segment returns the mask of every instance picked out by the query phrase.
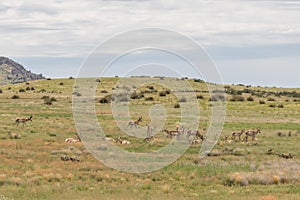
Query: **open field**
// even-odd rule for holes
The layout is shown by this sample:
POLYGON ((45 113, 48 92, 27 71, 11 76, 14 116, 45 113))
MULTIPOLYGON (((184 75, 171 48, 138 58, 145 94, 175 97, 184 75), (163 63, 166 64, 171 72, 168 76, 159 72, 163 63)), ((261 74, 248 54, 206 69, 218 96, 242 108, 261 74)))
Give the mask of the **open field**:
MULTIPOLYGON (((199 160, 199 152, 201 144, 194 144, 174 163, 160 170, 154 172, 141 174, 134 174, 117 171, 109 168, 94 158, 80 142, 72 143, 65 142, 65 138, 76 138, 76 130, 72 113, 72 96, 81 96, 73 91, 74 79, 54 79, 52 80, 42 80, 13 85, 0 86, 0 146, 0 198, 17 199, 210 199, 247 199, 251 200, 300 199, 300 89, 272 88, 230 85, 226 86, 226 119, 222 133, 213 151, 217 156, 209 156, 199 160), (236 131, 253 129, 260 128, 262 132, 256 136, 258 140, 245 142, 231 140, 231 132, 236 131), (28 117, 33 115, 33 120, 27 122, 27 126, 21 123, 18 127, 14 124, 17 117, 28 117), (62 156, 76 157, 81 161, 61 161, 62 156), (292 153, 292 158, 286 159, 279 155, 287 155, 292 153), (8 137, 18 133, 22 138, 8 137)), ((116 126, 109 103, 100 103, 99 101, 105 102, 104 97, 109 101, 108 97, 118 79, 114 78, 103 78, 98 85, 96 96, 96 113, 100 124, 107 136, 115 139, 119 137, 131 141, 129 145, 115 144, 126 150, 137 152, 149 152, 160 148, 172 141, 161 130, 150 143, 138 138, 127 136, 116 126)), ((141 114, 143 118, 141 126, 145 127, 150 120, 148 111, 154 104, 161 103, 167 112, 167 120, 163 128, 174 129, 180 118, 180 108, 173 107, 179 102, 169 90, 165 95, 160 93, 167 90, 161 86, 153 84, 137 88, 137 98, 129 99, 131 115, 135 121, 141 114)), ((208 128, 212 103, 205 83, 192 80, 188 80, 197 96, 201 115, 198 129, 208 128)), ((183 81, 178 78, 169 81, 183 81)), ((122 119, 127 123, 130 119, 122 119)))

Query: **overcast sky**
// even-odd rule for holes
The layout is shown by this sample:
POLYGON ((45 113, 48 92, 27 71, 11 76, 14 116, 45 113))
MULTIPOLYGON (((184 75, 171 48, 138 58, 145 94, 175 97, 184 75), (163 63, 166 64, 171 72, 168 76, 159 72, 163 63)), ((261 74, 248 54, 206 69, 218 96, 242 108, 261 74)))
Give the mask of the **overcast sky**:
MULTIPOLYGON (((204 0, 200 1, 190 0, 181 1, 169 0, 87 0, 83 1, 75 0, 44 0, 39 2, 32 0, 19 1, 15 0, 0 0, 0 55, 9 57, 24 65, 28 69, 37 73, 42 73, 48 77, 64 77, 75 76, 82 62, 96 46, 116 34, 144 27, 154 27, 173 30, 183 34, 191 38, 204 47, 217 66, 225 83, 240 83, 256 85, 291 87, 300 87, 300 1, 292 0, 236 0, 212 1, 204 0)), ((190 70, 183 70, 182 75, 194 76, 190 70)), ((118 66, 112 73, 118 74, 118 66)))

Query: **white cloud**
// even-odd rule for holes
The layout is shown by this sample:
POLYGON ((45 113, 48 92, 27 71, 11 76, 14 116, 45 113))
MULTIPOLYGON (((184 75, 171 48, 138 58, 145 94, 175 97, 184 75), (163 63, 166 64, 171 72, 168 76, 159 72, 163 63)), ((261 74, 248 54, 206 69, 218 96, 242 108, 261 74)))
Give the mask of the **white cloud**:
POLYGON ((300 43, 300 24, 298 20, 300 16, 299 10, 290 8, 300 8, 297 1, 244 1, 240 0, 220 1, 198 1, 188 0, 184 1, 166 0, 138 1, 126 0, 100 1, 96 0, 78 1, 80 0, 68 1, 46 0, 41 3, 32 0, 22 1, 13 0, 3 2, 0 9, 1 45, 1 51, 8 55, 29 56, 76 56, 86 54, 96 45, 114 34, 136 28, 147 27, 156 27, 172 29, 188 35, 204 45, 227 45, 231 46, 276 44, 289 43, 300 43))

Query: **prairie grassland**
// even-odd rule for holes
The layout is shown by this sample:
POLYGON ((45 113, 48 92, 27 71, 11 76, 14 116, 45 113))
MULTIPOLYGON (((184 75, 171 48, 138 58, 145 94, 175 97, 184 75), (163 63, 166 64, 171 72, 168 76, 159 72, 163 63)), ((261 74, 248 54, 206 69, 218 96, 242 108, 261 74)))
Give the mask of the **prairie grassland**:
MULTIPOLYGON (((104 165, 92 156, 81 143, 66 143, 65 138, 76 137, 76 130, 72 113, 72 96, 81 95, 73 93, 74 79, 53 79, 36 81, 14 85, 1 86, 0 101, 1 108, 0 113, 0 195, 9 199, 210 199, 263 199, 300 199, 300 96, 300 89, 291 89, 235 86, 231 85, 227 86, 226 118, 222 134, 213 151, 221 155, 199 159, 199 151, 202 144, 194 144, 174 163, 160 170, 149 173, 139 174, 132 174, 114 170, 104 165), (258 140, 245 142, 231 140, 231 132, 246 129, 260 128, 262 132, 257 136, 258 140), (16 117, 26 117, 33 116, 33 121, 27 122, 27 126, 14 124, 16 117), (74 156, 80 158, 80 162, 62 161, 61 156, 74 156), (11 139, 8 133, 21 135, 21 139, 11 139), (288 159, 278 156, 292 154, 294 158, 288 159), (52 99, 51 105, 47 105, 45 99, 52 99), (11 98, 16 94, 19 98, 11 98)), ((139 138, 125 135, 117 126, 109 103, 104 105, 98 102, 112 92, 118 78, 103 78, 97 87, 95 105, 98 120, 107 136, 115 139, 120 136, 130 141, 130 145, 117 145, 125 150, 137 152, 148 152, 161 148, 170 142, 165 133, 160 131, 155 135, 153 142, 148 143, 139 138)), ((143 120, 140 126, 145 126, 150 121, 149 110, 152 106, 161 103, 167 112, 167 120, 163 128, 174 129, 180 118, 180 108, 173 108, 178 101, 170 91, 165 95, 159 93, 167 89, 152 83, 153 89, 147 85, 137 88, 137 93, 144 95, 133 99, 129 99, 131 116, 135 119, 142 114, 143 120)), ((210 121, 211 113, 211 97, 205 84, 189 80, 197 96, 201 115, 198 129, 208 128, 210 121)), ((131 119, 119 119, 127 122, 131 119)), ((169 81, 180 81, 175 78, 169 81)))

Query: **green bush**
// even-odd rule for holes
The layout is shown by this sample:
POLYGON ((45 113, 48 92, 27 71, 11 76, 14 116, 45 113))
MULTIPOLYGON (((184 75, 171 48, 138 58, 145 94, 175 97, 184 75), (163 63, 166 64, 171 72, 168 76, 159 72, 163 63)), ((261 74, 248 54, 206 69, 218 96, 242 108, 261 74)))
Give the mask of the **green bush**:
POLYGON ((24 92, 26 91, 22 88, 18 91, 20 92, 24 92))

